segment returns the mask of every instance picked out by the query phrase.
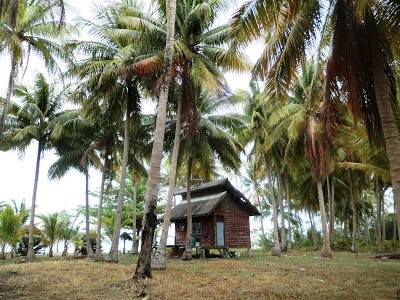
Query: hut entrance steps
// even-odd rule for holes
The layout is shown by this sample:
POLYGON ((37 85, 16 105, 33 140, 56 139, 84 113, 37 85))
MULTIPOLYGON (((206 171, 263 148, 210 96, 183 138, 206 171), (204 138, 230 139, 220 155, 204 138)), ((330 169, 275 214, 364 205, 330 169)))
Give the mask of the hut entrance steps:
POLYGON ((234 252, 230 251, 229 248, 225 247, 217 247, 217 249, 221 255, 222 257, 227 258, 233 258, 235 257, 234 252))

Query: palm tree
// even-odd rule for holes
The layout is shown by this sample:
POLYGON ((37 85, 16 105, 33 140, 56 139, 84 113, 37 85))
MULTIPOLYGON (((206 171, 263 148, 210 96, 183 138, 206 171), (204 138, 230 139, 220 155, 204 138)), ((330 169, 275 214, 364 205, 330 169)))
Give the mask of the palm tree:
POLYGON ((40 163, 43 152, 52 146, 51 134, 55 124, 55 119, 59 116, 62 102, 64 98, 66 89, 57 94, 54 89, 54 86, 50 86, 47 82, 43 74, 38 74, 35 81, 35 85, 32 91, 27 86, 18 86, 16 90, 16 95, 22 99, 22 106, 15 104, 12 105, 9 118, 4 136, 3 148, 8 149, 13 148, 22 151, 28 147, 34 139, 37 141, 37 152, 35 174, 31 208, 30 213, 29 236, 29 244, 27 260, 31 261, 35 259, 35 254, 33 251, 33 232, 39 174, 40 163))
MULTIPOLYGON (((234 113, 218 114, 217 112, 222 109, 226 109, 230 105, 235 104, 234 98, 223 94, 214 95, 204 92, 198 89, 197 103, 199 112, 199 120, 197 126, 198 129, 195 136, 190 136, 187 131, 190 125, 186 123, 184 130, 181 134, 178 161, 178 165, 184 165, 183 161, 187 161, 186 168, 186 180, 188 193, 187 200, 188 204, 187 223, 187 235, 185 251, 182 258, 185 260, 191 260, 191 218, 190 189, 193 177, 208 181, 215 178, 217 174, 215 171, 217 167, 217 162, 221 163, 222 167, 236 171, 239 171, 240 153, 244 151, 242 147, 235 139, 232 132, 239 131, 244 128, 244 116, 239 114, 234 113)), ((174 135, 176 120, 167 123, 167 145, 174 135)))
MULTIPOLYGON (((62 256, 66 256, 68 253, 68 245, 74 240, 76 236, 80 236, 80 226, 74 223, 77 221, 78 214, 74 219, 73 216, 64 211, 60 213, 61 222, 59 236, 60 240, 64 240, 64 248, 62 254, 62 256)), ((93 250, 91 248, 90 240, 89 239, 89 243, 86 248, 89 256, 89 249, 91 249, 91 253, 93 253, 93 250)))
MULTIPOLYGON (((11 200, 12 204, 13 202, 13 207, 15 212, 18 216, 20 219, 20 227, 21 227, 25 224, 29 217, 30 213, 29 214, 29 209, 26 208, 25 200, 22 201, 18 207, 16 202, 15 200, 11 200)), ((12 249, 11 250, 11 256, 13 257, 15 253, 17 244, 16 240, 14 244, 11 244, 12 249)), ((19 230, 19 237, 20 235, 20 231, 22 230, 19 230)))
MULTIPOLYGON (((90 144, 94 137, 95 132, 95 128, 88 118, 84 118, 82 109, 80 109, 63 112, 57 119, 57 123, 52 133, 54 140, 54 147, 58 158, 50 167, 48 171, 48 177, 51 179, 61 179, 72 167, 85 175, 85 230, 86 244, 90 246, 89 200, 89 166, 97 166, 100 164, 99 159, 96 155, 85 155, 86 150, 90 147, 90 144), (83 156, 87 158, 82 160, 83 156)), ((95 257, 92 248, 88 246, 87 253, 89 257, 95 257)))
MULTIPOLYGON (((3 0, 1 1, 0 2, 0 17, 5 21, 9 23, 13 27, 17 26, 16 25, 17 19, 19 11, 19 1, 11 0, 3 0)), ((51 11, 50 15, 54 18, 53 12, 52 11, 53 7, 57 7, 61 9, 59 20, 60 25, 62 25, 64 21, 65 15, 65 8, 64 1, 62 0, 47 0, 47 4, 49 7, 51 11)))
POLYGON ((102 250, 101 246, 102 234, 101 235, 103 213, 102 212, 103 202, 105 194, 105 183, 107 178, 109 178, 111 183, 112 177, 112 163, 113 159, 112 154, 117 134, 116 129, 117 127, 115 121, 111 115, 111 110, 109 110, 108 101, 105 101, 106 107, 103 108, 100 106, 96 108, 96 113, 91 116, 91 118, 96 127, 99 131, 95 134, 92 142, 82 157, 82 161, 88 161, 89 157, 92 156, 94 151, 99 151, 104 163, 100 167, 102 174, 100 188, 97 223, 96 240, 96 247, 95 260, 99 261, 103 260, 102 255, 102 250))
POLYGON ((139 278, 152 277, 151 268, 151 251, 154 232, 156 225, 156 217, 155 212, 157 200, 157 185, 160 174, 160 168, 162 156, 166 117, 166 111, 168 99, 169 85, 170 82, 169 75, 171 71, 175 30, 176 0, 167 0, 166 4, 167 26, 167 32, 162 81, 159 96, 158 108, 154 141, 151 157, 149 176, 147 187, 143 223, 142 246, 135 272, 135 278, 139 278))
MULTIPOLYGON (((227 85, 222 72, 229 71, 242 72, 249 69, 249 65, 242 53, 234 51, 229 47, 228 27, 226 25, 214 27, 215 19, 226 10, 228 4, 223 1, 188 1, 186 2, 178 2, 177 13, 177 28, 173 64, 177 67, 174 73, 180 83, 177 99, 177 122, 175 128, 175 138, 173 144, 167 201, 166 212, 164 216, 161 239, 158 251, 165 255, 164 248, 167 240, 173 196, 176 185, 176 173, 182 124, 188 126, 187 133, 192 136, 196 130, 199 114, 195 88, 201 87, 205 91, 212 93, 220 93, 227 90, 227 85)), ((165 10, 160 1, 161 16, 165 16, 165 10)))
POLYGON ((26 211, 23 210, 19 213, 15 211, 11 205, 7 205, 6 207, 0 210, 0 248, 1 252, 0 255, 0 259, 5 259, 5 249, 6 245, 10 245, 12 248, 11 253, 16 246, 19 236, 19 231, 21 227, 26 219, 25 215, 26 211))
POLYGON ((138 14, 144 19, 150 19, 141 12, 141 7, 134 1, 126 0, 119 4, 100 9, 95 22, 87 20, 81 22, 92 31, 96 33, 100 40, 99 42, 83 41, 74 44, 75 49, 89 55, 84 59, 79 61, 75 67, 79 75, 84 81, 83 85, 89 86, 93 92, 111 99, 118 92, 120 96, 122 105, 114 105, 113 109, 124 110, 116 112, 121 118, 125 117, 124 125, 122 159, 120 176, 121 180, 119 198, 116 214, 115 228, 108 260, 118 262, 118 248, 121 225, 122 206, 125 195, 125 180, 129 157, 129 143, 132 125, 140 126, 130 121, 141 121, 138 117, 140 110, 140 96, 138 88, 139 83, 145 83, 146 75, 158 72, 158 65, 152 60, 151 56, 154 40, 144 38, 153 36, 140 28, 144 34, 140 35, 139 28, 125 29, 121 20, 131 17, 136 18, 138 14))
MULTIPOLYGON (((313 63, 308 63, 303 69, 299 81, 294 88, 295 92, 294 97, 287 105, 277 109, 272 115, 270 120, 271 124, 274 129, 270 136, 270 144, 279 139, 279 136, 283 133, 288 136, 288 141, 285 152, 285 158, 287 162, 291 157, 297 157, 302 154, 307 155, 310 167, 312 177, 314 178, 317 188, 322 230, 323 242, 323 247, 321 252, 321 256, 326 257, 332 257, 327 227, 327 223, 323 189, 323 181, 329 172, 330 166, 329 159, 329 145, 326 137, 324 125, 321 120, 321 105, 322 93, 313 92, 307 93, 306 92, 314 82, 310 81, 314 78, 315 67, 313 63), (297 150, 304 149, 306 153, 297 150), (308 98, 311 93, 313 98, 308 98)), ((315 83, 313 88, 321 88, 321 82, 315 83)), ((300 160, 292 158, 292 162, 300 160)))
POLYGON ((396 125, 394 110, 398 104, 396 98, 396 68, 400 53, 398 35, 400 23, 398 17, 400 8, 396 0, 364 2, 349 0, 330 1, 328 7, 326 1, 272 1, 256 0, 244 4, 237 12, 232 23, 233 32, 243 44, 247 44, 250 40, 262 37, 268 42, 255 68, 255 73, 266 79, 266 92, 280 99, 280 91, 288 89, 300 63, 304 61, 306 56, 317 37, 321 37, 318 55, 330 54, 326 67, 325 100, 328 104, 327 113, 327 121, 334 124, 338 116, 335 107, 338 103, 337 92, 341 90, 347 93, 346 99, 353 115, 357 118, 363 117, 371 140, 382 143, 383 136, 390 165, 391 179, 398 208, 400 203, 400 140, 399 129, 396 125), (331 44, 326 43, 331 38, 331 44))
POLYGON ((260 221, 262 237, 265 238, 264 219, 264 208, 265 204, 263 186, 266 178, 266 174, 265 169, 261 166, 257 171, 256 167, 258 166, 254 157, 250 156, 246 165, 246 175, 241 177, 243 183, 249 190, 250 195, 248 199, 253 199, 253 205, 257 206, 260 212, 261 212, 260 221))
POLYGON ((51 213, 53 214, 43 215, 42 215, 37 216, 41 219, 42 223, 42 227, 41 231, 44 238, 48 241, 49 247, 49 257, 53 257, 53 248, 54 244, 61 236, 63 227, 65 226, 63 218, 61 217, 59 213, 51 213))
POLYGON ((281 145, 274 146, 273 148, 266 148, 266 141, 272 129, 269 124, 270 110, 268 106, 263 100, 260 87, 254 82, 250 82, 250 93, 242 91, 237 95, 241 101, 245 103, 244 111, 246 116, 250 118, 247 128, 239 134, 239 140, 243 146, 251 144, 253 145, 249 154, 253 157, 256 163, 254 170, 258 170, 265 169, 266 176, 268 180, 268 187, 271 198, 273 220, 274 244, 272 251, 272 255, 277 256, 281 255, 281 244, 279 238, 278 213, 274 187, 273 169, 282 169, 281 149, 281 145))
POLYGON ((56 59, 67 60, 69 56, 67 52, 55 41, 62 40, 66 33, 70 32, 72 28, 68 26, 60 18, 60 21, 52 21, 51 15, 53 6, 57 1, 51 1, 50 4, 43 1, 35 0, 33 1, 24 0, 20 1, 10 1, 14 4, 6 3, 2 3, 4 7, 0 12, 0 53, 4 51, 10 54, 11 66, 6 97, 1 109, 0 122, 0 145, 1 147, 3 137, 4 125, 9 109, 11 97, 14 92, 18 69, 25 57, 29 60, 29 56, 32 51, 44 60, 46 66, 49 70, 56 71, 58 67, 56 59), (9 14, 8 8, 12 10, 12 14, 9 14), (11 15, 11 18, 6 17, 11 15))

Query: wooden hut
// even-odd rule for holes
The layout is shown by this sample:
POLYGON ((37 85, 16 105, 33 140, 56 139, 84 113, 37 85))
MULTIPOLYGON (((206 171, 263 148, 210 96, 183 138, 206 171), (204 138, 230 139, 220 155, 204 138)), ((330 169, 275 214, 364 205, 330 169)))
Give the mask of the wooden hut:
MULTIPOLYGON (((191 195, 192 209, 193 233, 194 240, 198 243, 197 246, 204 249, 222 249, 226 253, 230 253, 228 248, 251 248, 249 216, 255 216, 260 214, 256 207, 251 204, 250 201, 226 179, 219 180, 202 184, 192 189, 191 195)), ((181 195, 183 200, 177 204, 173 209, 171 213, 171 222, 175 222, 175 247, 177 247, 185 245, 186 236, 187 212, 187 204, 186 200, 187 192, 186 188, 176 191, 175 195, 181 195)))

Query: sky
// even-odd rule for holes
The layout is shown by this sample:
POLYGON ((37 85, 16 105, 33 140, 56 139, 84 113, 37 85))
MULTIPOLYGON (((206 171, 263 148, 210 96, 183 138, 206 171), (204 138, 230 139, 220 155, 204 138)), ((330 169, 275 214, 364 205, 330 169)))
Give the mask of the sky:
MULTIPOLYGON (((36 210, 37 214, 46 214, 66 210, 70 211, 77 208, 80 205, 84 205, 85 189, 85 180, 84 175, 73 169, 60 180, 49 180, 47 176, 47 172, 50 166, 57 158, 52 151, 47 151, 42 155, 41 162, 37 198, 37 206, 36 210)), ((35 169, 36 151, 37 143, 34 141, 24 154, 13 151, 0 152, 0 201, 7 202, 14 200, 18 203, 24 200, 29 208, 31 201, 35 169)), ((39 72, 45 72, 43 63, 35 56, 31 55, 27 71, 22 78, 22 71, 20 71, 17 83, 32 86, 34 76, 39 72)), ((4 54, 0 56, 0 96, 5 97, 10 67, 9 57, 4 54)), ((240 89, 247 89, 250 78, 250 74, 240 75, 227 73, 226 78, 229 85, 233 91, 240 89)), ((77 13, 86 18, 90 18, 93 13, 92 7, 93 7, 92 1, 84 0, 69 0, 70 5, 77 13)), ((99 172, 91 169, 90 174, 89 188, 93 191, 97 189, 100 185, 101 177, 99 172)), ((254 62, 261 51, 261 45, 253 45, 245 52, 254 62)), ((145 102, 143 108, 145 112, 154 112, 154 105, 149 102, 145 102)), ((90 205, 97 205, 98 198, 90 197, 90 205)), ((106 3, 109 1, 96 1, 96 3, 106 3)), ((67 9, 67 20, 71 15, 67 9)), ((221 20, 217 23, 223 23, 227 20, 221 20)))

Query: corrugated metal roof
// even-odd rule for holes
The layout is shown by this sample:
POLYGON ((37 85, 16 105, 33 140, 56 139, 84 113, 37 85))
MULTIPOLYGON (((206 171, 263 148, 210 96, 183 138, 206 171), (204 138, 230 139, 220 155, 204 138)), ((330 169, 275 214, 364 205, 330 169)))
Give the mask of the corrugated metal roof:
MULTIPOLYGON (((227 178, 223 178, 223 179, 216 180, 211 182, 202 183, 202 184, 196 187, 191 189, 192 193, 193 192, 201 190, 208 189, 213 187, 222 186, 227 183, 228 179, 227 178)), ((183 194, 187 192, 187 188, 185 187, 180 189, 179 189, 173 194, 178 195, 179 195, 183 194)))
MULTIPOLYGON (((217 192, 221 192, 221 190, 225 190, 233 196, 237 202, 243 205, 248 211, 251 216, 256 216, 261 214, 256 207, 238 190, 229 182, 228 178, 224 178, 215 181, 204 183, 192 189, 191 190, 193 199, 198 194, 203 194, 208 192, 212 193, 206 197, 208 197, 215 194, 217 192)), ((184 199, 186 196, 187 189, 183 188, 176 191, 174 195, 181 195, 184 199)))
MULTIPOLYGON (((192 205, 192 216, 195 217, 202 216, 206 216, 212 213, 212 212, 227 194, 227 192, 225 191, 219 193, 201 196, 202 197, 195 197, 191 199, 192 205)), ((187 201, 181 201, 172 209, 171 216, 171 220, 184 219, 187 217, 187 201)))

